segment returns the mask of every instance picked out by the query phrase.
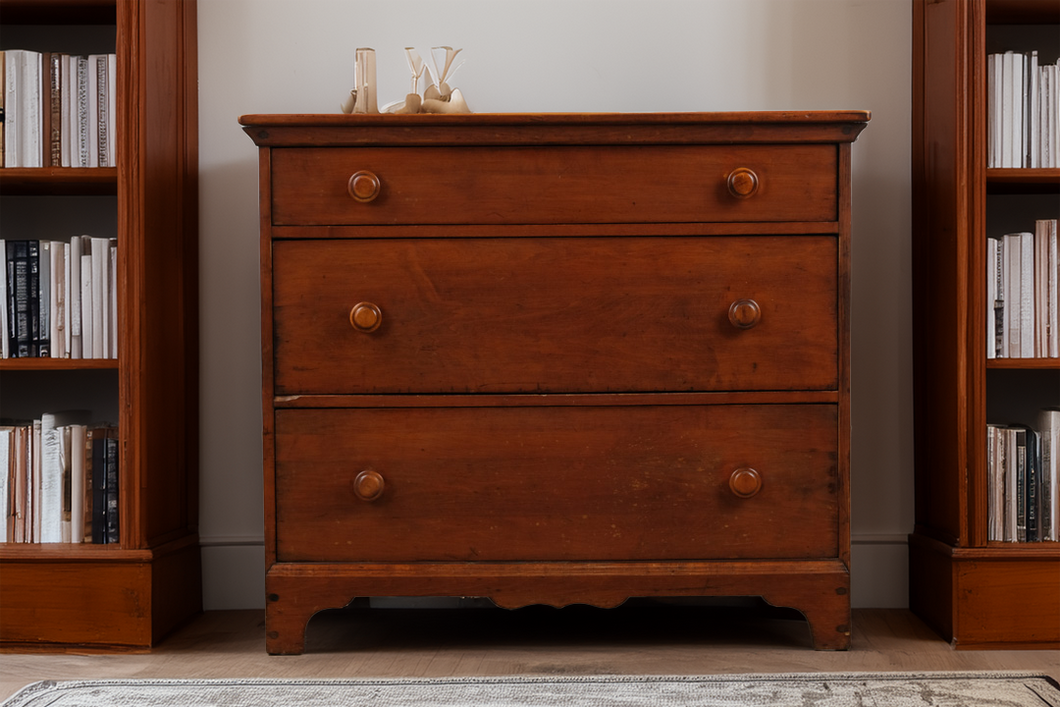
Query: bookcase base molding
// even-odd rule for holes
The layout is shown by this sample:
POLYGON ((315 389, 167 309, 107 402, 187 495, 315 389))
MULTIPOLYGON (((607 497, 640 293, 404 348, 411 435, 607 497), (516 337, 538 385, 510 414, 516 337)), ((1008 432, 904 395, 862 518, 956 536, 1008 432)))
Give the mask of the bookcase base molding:
POLYGON ((910 608, 930 626, 959 649, 1060 649, 1060 544, 1055 543, 1007 548, 956 548, 914 533, 910 538, 910 581, 913 586, 933 586, 936 592, 912 592, 910 608))
POLYGON ((501 608, 512 609, 538 604, 560 607, 579 603, 604 608, 616 607, 632 597, 760 596, 772 606, 796 608, 806 617, 816 650, 844 650, 850 646, 849 608, 844 600, 849 596, 849 574, 844 563, 824 560, 783 562, 656 562, 634 563, 579 562, 569 563, 521 563, 330 564, 278 563, 268 570, 266 617, 269 652, 281 654, 302 654, 307 623, 318 611, 345 606, 356 597, 389 596, 413 597, 428 596, 486 597, 501 608))
POLYGON ((0 652, 83 650, 146 650, 201 611, 201 593, 192 590, 201 586, 200 552, 197 538, 189 536, 153 549, 120 551, 104 546, 78 548, 76 555, 62 545, 9 546, 3 550, 3 579, 0 583, 0 603, 4 616, 0 652))

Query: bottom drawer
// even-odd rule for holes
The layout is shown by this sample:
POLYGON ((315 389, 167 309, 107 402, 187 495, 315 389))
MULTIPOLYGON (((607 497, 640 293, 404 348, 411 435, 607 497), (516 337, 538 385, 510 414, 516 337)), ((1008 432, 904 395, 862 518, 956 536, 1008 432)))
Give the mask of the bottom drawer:
POLYGON ((549 407, 475 407, 315 410, 280 410, 275 413, 276 539, 278 561, 384 561, 645 560, 836 557, 839 550, 838 518, 837 409, 833 404, 804 405, 549 407))

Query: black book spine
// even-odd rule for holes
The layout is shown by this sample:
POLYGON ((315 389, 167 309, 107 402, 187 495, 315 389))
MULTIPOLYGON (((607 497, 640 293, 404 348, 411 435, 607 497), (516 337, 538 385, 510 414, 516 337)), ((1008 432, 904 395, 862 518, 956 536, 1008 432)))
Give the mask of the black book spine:
POLYGON ((97 544, 106 544, 106 447, 104 438, 97 436, 92 437, 92 494, 92 543, 97 544))
POLYGON ((7 241, 7 256, 10 324, 10 349, 12 357, 29 357, 32 337, 30 318, 29 275, 29 242, 24 240, 7 241))
POLYGON ((29 357, 39 357, 41 323, 40 314, 40 252, 39 241, 28 241, 28 272, 29 272, 27 289, 30 330, 29 357))
POLYGON ((105 440, 106 444, 107 487, 106 492, 106 543, 111 544, 120 543, 119 473, 118 446, 118 440, 110 437, 105 440))
POLYGON ((1026 482, 1027 486, 1026 497, 1027 508, 1026 512, 1027 528, 1027 542, 1037 542, 1041 540, 1039 524, 1040 519, 1041 480, 1040 476, 1039 433, 1028 429, 1027 436, 1027 451, 1026 455, 1027 463, 1026 482))

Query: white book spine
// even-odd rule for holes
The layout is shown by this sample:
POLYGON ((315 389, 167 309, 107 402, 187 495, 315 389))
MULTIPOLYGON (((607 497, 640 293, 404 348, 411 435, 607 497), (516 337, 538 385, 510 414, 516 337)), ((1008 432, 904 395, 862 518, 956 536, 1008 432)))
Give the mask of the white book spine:
POLYGON ((1000 55, 995 53, 987 56, 987 161, 987 166, 991 168, 999 167, 999 139, 1000 129, 997 109, 998 105, 997 94, 1000 87, 998 81, 997 66, 1000 55))
POLYGON ((1033 358, 1035 354, 1035 328, 1034 263, 1034 236, 1030 233, 1022 233, 1020 240, 1020 268, 1020 357, 1025 358, 1033 358))
POLYGON ((1047 356, 1054 358, 1060 357, 1060 244, 1058 244, 1058 219, 1052 219, 1047 222, 1046 248, 1047 264, 1046 306, 1048 311, 1047 322, 1047 356))
POLYGON ((1021 265, 1020 234, 1006 234, 1003 238, 1004 253, 1005 298, 1004 323, 1004 356, 1011 358, 1020 358, 1020 282, 1021 265))
POLYGON ((117 294, 118 290, 117 279, 117 241, 112 239, 109 246, 108 292, 108 316, 109 358, 118 358, 118 315, 117 294))
POLYGON ((72 266, 71 255, 72 249, 70 243, 62 243, 63 255, 62 259, 64 271, 63 294, 64 305, 63 310, 64 317, 63 322, 64 337, 63 341, 65 358, 72 358, 72 307, 74 306, 72 294, 72 266))
POLYGON ((84 542, 84 535, 85 521, 84 515, 85 507, 85 496, 87 488, 85 458, 87 447, 86 441, 87 433, 87 425, 79 424, 72 425, 71 444, 72 457, 71 462, 71 542, 78 543, 84 542))
POLYGON ((70 348, 71 358, 79 359, 83 357, 82 345, 81 280, 81 259, 82 253, 81 241, 80 237, 74 237, 70 243, 70 254, 69 258, 70 268, 69 289, 70 293, 69 298, 70 323, 71 341, 70 348))
POLYGON ((108 352, 106 330, 107 321, 105 315, 108 309, 106 305, 107 281, 108 248, 106 239, 92 238, 91 256, 92 268, 91 280, 92 284, 93 354, 93 358, 109 358, 108 352))
POLYGON ((43 130, 42 112, 43 108, 41 87, 42 73, 42 56, 40 52, 26 50, 20 89, 24 95, 19 104, 22 113, 20 117, 21 127, 21 150, 20 159, 23 167, 38 168, 42 166, 43 148, 42 134, 43 130))
POLYGON ((21 127, 19 103, 21 99, 21 93, 18 87, 21 82, 23 57, 22 50, 6 50, 5 55, 4 67, 5 75, 4 79, 5 101, 4 147, 4 167, 20 167, 21 127))
POLYGON ((14 431, 12 427, 0 427, 0 544, 13 541, 8 532, 11 519, 11 510, 13 506, 12 491, 13 470, 14 466, 13 459, 13 451, 14 431))
POLYGON ((74 167, 90 167, 89 84, 88 59, 84 56, 75 57, 76 65, 76 79, 77 83, 75 99, 75 108, 77 125, 75 145, 75 158, 74 167))
POLYGON ((107 132, 109 137, 108 144, 108 164, 111 166, 116 166, 116 141, 117 137, 116 128, 116 93, 117 81, 116 77, 117 65, 117 58, 116 54, 110 54, 107 61, 108 73, 108 119, 107 132))
POLYGON ((42 447, 41 470, 41 482, 39 487, 40 507, 40 543, 51 543, 62 542, 62 479, 60 435, 54 414, 46 413, 41 417, 41 441, 42 447))
POLYGON ((1026 121, 1028 137, 1027 166, 1031 168, 1040 168, 1039 144, 1040 140, 1040 72, 1038 64, 1038 51, 1032 51, 1030 55, 1028 77, 1030 93, 1028 97, 1026 121))
POLYGON ((82 323, 82 357, 88 359, 97 358, 95 351, 95 336, 94 329, 95 321, 93 301, 92 260, 90 242, 83 238, 82 243, 83 254, 81 260, 81 301, 82 323))
POLYGON ((1058 531, 1060 524, 1060 473, 1058 469, 1060 463, 1060 409, 1046 409, 1039 412, 1039 428, 1042 439, 1042 488, 1043 510, 1047 510, 1044 520, 1045 530, 1044 539, 1055 541, 1059 540, 1058 531))
POLYGON ((72 145, 71 137, 74 130, 74 124, 71 119, 73 100, 75 93, 76 81, 74 77, 76 73, 76 66, 72 56, 64 54, 61 59, 62 63, 62 97, 61 114, 62 126, 61 137, 62 167, 71 167, 72 145))
POLYGON ((988 238, 987 245, 987 259, 986 278, 987 286, 986 303, 987 321, 985 334, 986 348, 986 355, 989 360, 997 356, 997 328, 996 305, 998 298, 997 284, 998 256, 997 250, 998 242, 996 238, 988 238))

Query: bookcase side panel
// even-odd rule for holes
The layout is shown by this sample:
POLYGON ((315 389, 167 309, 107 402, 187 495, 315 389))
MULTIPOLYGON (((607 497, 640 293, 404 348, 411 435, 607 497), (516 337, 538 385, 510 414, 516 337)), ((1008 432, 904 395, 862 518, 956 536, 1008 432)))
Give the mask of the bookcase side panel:
POLYGON ((916 2, 913 20, 919 24, 920 58, 914 67, 917 74, 914 110, 920 121, 913 145, 913 170, 914 356, 916 493, 916 521, 919 530, 948 542, 957 542, 966 535, 963 510, 966 499, 966 428, 967 398, 965 349, 967 340, 968 206, 966 137, 970 129, 970 117, 965 107, 968 77, 968 60, 964 37, 968 20, 966 3, 953 1, 936 3, 916 2))
POLYGON ((126 17, 132 39, 126 65, 129 91, 125 143, 130 150, 121 186, 129 192, 120 216, 125 222, 127 343, 128 353, 123 377, 136 419, 128 437, 138 447, 128 453, 140 471, 138 516, 141 520, 144 546, 153 546, 194 530, 196 477, 195 431, 197 389, 195 351, 188 346, 188 337, 195 341, 196 263, 188 258, 195 253, 197 221, 185 202, 195 184, 187 149, 196 127, 182 103, 190 82, 195 82, 186 65, 187 27, 184 3, 175 0, 146 4, 126 1, 119 5, 120 16, 126 17))

